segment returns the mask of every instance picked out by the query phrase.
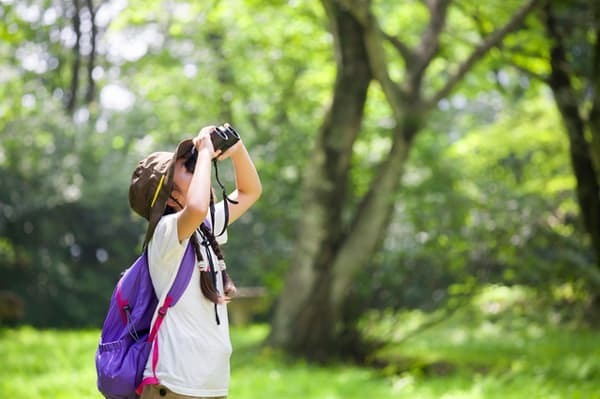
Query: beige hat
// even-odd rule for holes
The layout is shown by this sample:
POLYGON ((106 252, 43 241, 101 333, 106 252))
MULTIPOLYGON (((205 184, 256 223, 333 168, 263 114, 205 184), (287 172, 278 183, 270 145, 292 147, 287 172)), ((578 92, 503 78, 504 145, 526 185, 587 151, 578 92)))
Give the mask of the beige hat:
POLYGON ((190 138, 179 143, 174 153, 170 152, 156 152, 149 155, 139 162, 133 173, 129 190, 129 200, 131 208, 138 214, 149 221, 148 227, 144 241, 144 246, 146 246, 153 234, 158 222, 163 215, 165 210, 167 201, 171 193, 173 185, 173 178, 175 161, 180 158, 191 152, 194 143, 190 138))

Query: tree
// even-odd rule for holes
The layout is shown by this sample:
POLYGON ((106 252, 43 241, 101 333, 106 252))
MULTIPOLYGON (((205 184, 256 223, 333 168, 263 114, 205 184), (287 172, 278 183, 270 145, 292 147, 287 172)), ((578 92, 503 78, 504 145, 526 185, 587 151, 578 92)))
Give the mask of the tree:
POLYGON ((432 0, 425 3, 430 19, 414 45, 385 32, 369 1, 344 1, 322 0, 330 22, 335 45, 337 77, 331 106, 320 130, 303 181, 303 216, 300 223, 295 260, 289 270, 281 298, 277 306, 269 339, 272 344, 317 360, 323 360, 350 350, 350 344, 343 339, 351 328, 343 319, 343 305, 349 301, 349 290, 358 271, 369 265, 369 261, 382 242, 394 208, 395 194, 400 189, 402 170, 415 137, 427 123, 427 119, 441 100, 446 98, 492 47, 499 45, 508 34, 517 29, 538 1, 530 0, 506 17, 506 22, 481 39, 478 44, 469 48, 469 55, 456 65, 449 65, 445 59, 454 47, 443 38, 451 2, 447 0, 432 0), (389 105, 395 123, 390 132, 391 144, 386 157, 382 159, 365 195, 355 207, 346 197, 352 151, 360 128, 367 87, 372 76, 377 81, 389 105), (399 54, 403 66, 402 81, 396 82, 392 77, 392 62, 388 61, 388 43, 399 54), (434 66, 435 61, 455 70, 450 74, 443 72, 434 66), (443 80, 437 79, 436 72, 443 76, 443 80))
POLYGON ((558 1, 546 0, 541 16, 550 40, 550 73, 544 80, 552 90, 557 107, 562 117, 570 146, 570 154, 573 171, 577 181, 577 194, 583 224, 591 239, 591 243, 596 255, 598 268, 600 265, 600 5, 596 2, 583 2, 570 9, 564 10, 558 1), (574 55, 575 51, 583 52, 583 57, 574 55), (589 140, 585 135, 589 132, 589 140))

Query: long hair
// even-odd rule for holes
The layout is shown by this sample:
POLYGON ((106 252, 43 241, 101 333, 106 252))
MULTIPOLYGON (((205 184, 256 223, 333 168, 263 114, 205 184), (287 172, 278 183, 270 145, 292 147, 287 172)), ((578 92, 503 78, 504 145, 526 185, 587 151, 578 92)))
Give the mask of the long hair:
MULTIPOLYGON (((221 271, 224 292, 224 296, 216 290, 216 267, 220 267, 220 265, 213 265, 211 260, 205 260, 210 267, 208 271, 200 271, 200 286, 204 296, 215 304, 228 303, 235 294, 237 290, 233 282, 225 270, 221 271)), ((200 227, 200 231, 216 255, 219 262, 224 260, 222 252, 212 231, 203 223, 200 227)), ((200 243, 198 242, 197 235, 193 234, 190 238, 194 247, 198 261, 203 259, 200 249, 200 243)))
MULTIPOLYGON (((235 295, 237 290, 235 285, 225 270, 221 271, 224 293, 224 295, 219 293, 216 287, 216 277, 219 265, 213 265, 211 260, 205 259, 206 263, 210 266, 208 271, 201 271, 199 281, 200 287, 203 294, 207 299, 216 304, 221 304, 228 303, 235 295)), ((192 234, 190 238, 192 244, 198 261, 204 261, 201 249, 201 245, 205 246, 206 248, 211 247, 219 261, 224 261, 223 255, 220 247, 213 233, 209 227, 202 223, 199 229, 205 240, 202 244, 198 241, 197 233, 192 234)), ((168 206, 164 214, 175 213, 175 209, 168 206)))

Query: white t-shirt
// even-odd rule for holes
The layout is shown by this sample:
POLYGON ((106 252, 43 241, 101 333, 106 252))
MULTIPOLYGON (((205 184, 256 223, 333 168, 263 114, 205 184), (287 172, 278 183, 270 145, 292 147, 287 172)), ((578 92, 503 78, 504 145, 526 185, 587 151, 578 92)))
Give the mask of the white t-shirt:
MULTIPOLYGON (((159 358, 156 370, 156 375, 160 383, 174 392, 182 395, 206 397, 227 396, 228 392, 230 368, 229 361, 232 350, 230 339, 226 305, 217 305, 220 324, 216 322, 214 303, 205 298, 200 289, 199 276, 199 268, 195 266, 189 285, 175 306, 170 308, 158 332, 159 358)), ((148 245, 149 270, 156 294, 159 298, 170 288, 169 284, 180 263, 189 240, 179 243, 178 238, 176 213, 161 218, 148 245)), ((221 202, 216 207, 214 226, 214 232, 221 233, 224 222, 224 210, 221 202)), ((222 293, 222 276, 217 265, 217 257, 210 248, 217 274, 217 289, 222 293)), ((144 378, 153 376, 150 356, 144 372, 144 378)), ((206 246, 201 245, 203 259, 208 262, 206 246)), ((227 239, 226 232, 216 240, 222 245, 227 239)))

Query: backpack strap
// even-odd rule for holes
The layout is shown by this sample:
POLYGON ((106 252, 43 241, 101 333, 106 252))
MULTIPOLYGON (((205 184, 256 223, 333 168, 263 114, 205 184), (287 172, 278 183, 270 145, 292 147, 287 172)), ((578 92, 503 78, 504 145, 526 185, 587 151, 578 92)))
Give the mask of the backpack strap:
POLYGON ((191 242, 188 242, 186 250, 176 273, 171 282, 169 290, 162 296, 152 321, 150 333, 147 341, 152 343, 151 363, 153 376, 144 378, 140 384, 136 389, 136 394, 141 395, 144 386, 159 384, 156 374, 156 369, 158 361, 158 331, 167 313, 169 308, 174 306, 182 296, 190 281, 194 269, 195 261, 195 254, 191 242))

